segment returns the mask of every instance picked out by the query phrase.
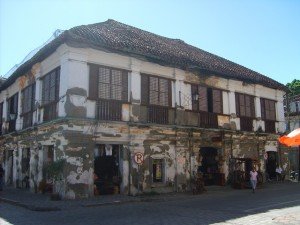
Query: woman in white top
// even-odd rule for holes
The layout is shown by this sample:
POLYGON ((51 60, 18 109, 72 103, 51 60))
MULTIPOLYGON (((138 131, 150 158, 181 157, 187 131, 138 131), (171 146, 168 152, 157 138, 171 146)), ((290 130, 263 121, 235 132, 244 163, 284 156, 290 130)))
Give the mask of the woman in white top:
POLYGON ((257 183, 257 177, 258 173, 256 171, 254 167, 253 167, 251 172, 250 170, 250 180, 252 188, 252 192, 255 193, 255 191, 257 183))

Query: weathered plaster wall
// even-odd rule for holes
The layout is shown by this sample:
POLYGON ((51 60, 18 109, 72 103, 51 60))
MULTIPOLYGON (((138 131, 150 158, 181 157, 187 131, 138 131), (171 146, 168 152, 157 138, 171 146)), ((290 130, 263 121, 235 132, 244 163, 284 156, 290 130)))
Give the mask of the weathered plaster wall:
MULTIPOLYGON (((199 148, 204 147, 212 147, 218 150, 219 165, 220 171, 228 175, 229 157, 246 157, 260 160, 263 165, 262 154, 269 149, 274 149, 275 136, 270 135, 258 136, 250 132, 232 132, 240 128, 239 118, 236 117, 235 96, 234 92, 239 92, 256 96, 255 103, 257 119, 253 121, 254 131, 260 126, 264 127, 264 123, 260 119, 260 104, 259 97, 277 100, 277 112, 279 123, 276 124, 278 130, 282 130, 283 115, 282 92, 261 86, 238 81, 221 78, 214 75, 198 74, 159 65, 126 56, 90 49, 73 48, 63 44, 49 57, 40 64, 36 74, 37 101, 41 100, 41 78, 50 71, 60 65, 61 69, 58 110, 59 117, 67 119, 54 122, 45 123, 36 130, 29 129, 18 134, 12 138, 7 136, 5 148, 14 150, 14 183, 21 178, 20 172, 21 148, 31 148, 30 171, 30 185, 32 189, 41 181, 44 156, 43 150, 46 146, 53 145, 55 159, 66 158, 66 164, 61 192, 65 198, 71 198, 88 197, 93 195, 93 152, 95 144, 120 144, 123 148, 123 160, 120 166, 122 170, 122 180, 121 189, 122 193, 137 194, 139 186, 141 191, 183 191, 189 189, 189 182, 200 162, 199 148), (88 63, 92 63, 107 66, 129 70, 129 94, 132 104, 122 104, 122 122, 112 122, 94 121, 96 102, 88 99, 89 67, 88 63), (169 125, 153 125, 147 124, 147 106, 140 106, 140 72, 172 79, 172 106, 182 106, 181 108, 169 110, 169 125), (218 116, 219 125, 224 131, 197 128, 198 124, 198 114, 194 112, 185 110, 191 109, 191 83, 197 83, 223 89, 223 115, 218 116), (152 161, 158 158, 164 159, 164 177, 161 183, 154 183, 152 177, 152 161), (145 157, 145 162, 140 168, 134 163, 133 158, 135 152, 142 152, 145 157), (73 120, 69 118, 78 118, 73 120)), ((4 100, 20 90, 18 81, 6 90, 0 93, 0 99, 4 100)), ((35 117, 40 118, 37 123, 42 123, 43 109, 37 109, 38 113, 35 117)), ((22 122, 19 116, 17 122, 20 131, 22 122)))

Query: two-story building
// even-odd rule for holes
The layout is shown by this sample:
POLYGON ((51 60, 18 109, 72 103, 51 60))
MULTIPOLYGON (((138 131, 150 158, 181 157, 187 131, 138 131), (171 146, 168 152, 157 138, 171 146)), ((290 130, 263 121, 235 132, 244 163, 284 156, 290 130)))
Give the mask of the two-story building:
POLYGON ((192 177, 200 170, 204 175, 206 185, 223 185, 225 181, 230 181, 230 174, 237 168, 248 173, 253 164, 263 172, 275 173, 275 165, 281 160, 286 160, 285 150, 278 147, 278 133, 285 131, 283 99, 286 90, 285 86, 265 76, 230 61, 197 48, 177 39, 167 38, 112 20, 101 23, 79 26, 65 31, 35 54, 31 59, 24 63, 1 85, 0 108, 2 129, 0 149, 5 170, 5 183, 17 187, 24 187, 24 181, 28 180, 31 190, 37 189, 44 176, 43 167, 47 164, 62 158, 66 160, 60 189, 63 197, 72 199, 108 193, 136 194, 140 192, 154 191, 161 192, 189 190, 192 177))

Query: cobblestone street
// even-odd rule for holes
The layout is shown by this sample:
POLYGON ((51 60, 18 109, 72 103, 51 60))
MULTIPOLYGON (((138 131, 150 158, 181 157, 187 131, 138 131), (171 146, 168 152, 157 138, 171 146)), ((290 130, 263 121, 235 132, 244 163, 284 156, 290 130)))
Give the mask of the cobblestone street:
POLYGON ((288 183, 281 183, 267 184, 253 195, 250 190, 236 190, 226 189, 227 191, 219 191, 209 190, 206 194, 196 196, 188 195, 185 197, 165 199, 156 198, 151 201, 129 202, 122 204, 117 204, 89 207, 85 207, 78 205, 75 207, 66 207, 62 210, 49 212, 36 212, 24 208, 1 202, 0 209, 0 225, 41 224, 49 225, 52 224, 70 224, 74 225, 81 224, 103 224, 107 225, 112 224, 170 224, 174 225, 179 224, 280 224, 300 224, 300 185, 297 183, 288 183))

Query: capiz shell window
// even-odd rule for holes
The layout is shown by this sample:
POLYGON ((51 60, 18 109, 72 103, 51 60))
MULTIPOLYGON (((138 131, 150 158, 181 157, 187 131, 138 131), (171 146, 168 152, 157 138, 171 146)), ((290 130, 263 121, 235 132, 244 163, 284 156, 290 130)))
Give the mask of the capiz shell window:
POLYGON ((46 105, 51 103, 53 102, 57 102, 59 98, 59 86, 60 72, 60 68, 57 68, 55 69, 46 75, 42 78, 42 88, 43 86, 42 93, 42 105, 46 105))
POLYGON ((128 100, 128 71, 125 70, 112 68, 90 64, 89 89, 89 98, 95 100, 101 99, 108 100, 115 100, 127 102, 128 100))
POLYGON ((143 74, 142 73, 141 80, 141 104, 144 105, 150 105, 168 107, 172 107, 172 103, 171 84, 171 80, 165 78, 143 74))
POLYGON ((192 86, 191 84, 191 91, 192 97, 191 95, 192 103, 192 110, 197 111, 209 112, 211 113, 222 114, 223 112, 222 95, 222 91, 220 90, 193 84, 192 86))
POLYGON ((261 109, 262 119, 265 120, 276 121, 276 102, 273 100, 272 100, 261 98, 261 109))

